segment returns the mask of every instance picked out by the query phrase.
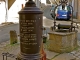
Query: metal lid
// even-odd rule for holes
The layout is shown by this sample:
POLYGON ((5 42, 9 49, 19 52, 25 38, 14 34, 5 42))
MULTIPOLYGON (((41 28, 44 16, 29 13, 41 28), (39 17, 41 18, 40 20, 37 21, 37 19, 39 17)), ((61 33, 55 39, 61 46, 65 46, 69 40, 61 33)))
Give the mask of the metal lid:
POLYGON ((43 12, 37 7, 36 6, 35 2, 32 0, 28 0, 30 1, 26 2, 25 6, 22 10, 21 8, 21 11, 17 12, 20 14, 29 13, 38 13, 42 14, 43 12))

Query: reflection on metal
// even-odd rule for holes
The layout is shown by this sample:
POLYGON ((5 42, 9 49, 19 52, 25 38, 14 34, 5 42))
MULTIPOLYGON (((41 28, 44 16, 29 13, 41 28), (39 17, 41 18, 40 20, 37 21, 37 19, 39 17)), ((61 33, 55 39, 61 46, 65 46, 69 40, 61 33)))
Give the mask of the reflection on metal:
POLYGON ((10 8, 16 0, 8 0, 8 11, 10 8))

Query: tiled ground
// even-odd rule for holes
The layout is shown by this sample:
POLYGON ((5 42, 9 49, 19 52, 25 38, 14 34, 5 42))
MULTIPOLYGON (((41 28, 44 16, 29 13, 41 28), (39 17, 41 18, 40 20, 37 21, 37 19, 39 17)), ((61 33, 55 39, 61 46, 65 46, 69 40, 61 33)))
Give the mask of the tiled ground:
MULTIPOLYGON (((62 54, 49 51, 45 48, 45 49, 44 52, 45 50, 47 57, 46 55, 47 59, 52 60, 68 60, 75 59, 73 60, 77 59, 75 60, 80 60, 80 47, 77 48, 77 49, 69 53, 62 53, 62 54)), ((12 45, 9 44, 9 41, 7 41, 0 44, 0 60, 4 60, 2 58, 2 53, 5 52, 9 52, 11 54, 17 55, 19 52, 19 47, 20 49, 19 44, 19 43, 12 45)), ((9 58, 8 56, 8 60, 16 60, 13 58, 9 58)))

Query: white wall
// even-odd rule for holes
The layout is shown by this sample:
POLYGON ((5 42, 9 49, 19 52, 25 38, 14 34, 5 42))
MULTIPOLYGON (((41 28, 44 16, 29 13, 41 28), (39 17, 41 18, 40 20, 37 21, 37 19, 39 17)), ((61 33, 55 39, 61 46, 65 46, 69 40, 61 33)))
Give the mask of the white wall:
POLYGON ((41 4, 42 3, 46 4, 46 0, 41 0, 41 4))
POLYGON ((1 2, 0 7, 0 24, 3 22, 5 22, 5 14, 6 12, 5 7, 5 3, 3 2, 1 2))
POLYGON ((8 22, 12 22, 11 21, 15 22, 19 22, 18 18, 15 17, 19 17, 18 11, 19 12, 20 11, 22 7, 21 4, 24 4, 25 6, 25 0, 21 0, 20 2, 20 0, 16 0, 14 4, 12 6, 8 12, 8 22))
MULTIPOLYGON (((8 14, 8 18, 7 22, 19 22, 18 18, 17 20, 16 17, 20 17, 19 16, 18 12, 20 11, 22 7, 21 8, 21 4, 24 4, 25 6, 26 1, 24 0, 16 0, 10 9, 9 8, 8 14)), ((0 23, 5 22, 5 15, 6 11, 5 8, 5 3, 4 1, 1 5, 0 3, 0 17, 1 15, 0 19, 0 23), (3 13, 3 11, 4 11, 4 12, 3 13)), ((41 2, 46 4, 46 0, 40 0, 41 2)), ((38 4, 38 3, 37 2, 37 4, 38 4)))

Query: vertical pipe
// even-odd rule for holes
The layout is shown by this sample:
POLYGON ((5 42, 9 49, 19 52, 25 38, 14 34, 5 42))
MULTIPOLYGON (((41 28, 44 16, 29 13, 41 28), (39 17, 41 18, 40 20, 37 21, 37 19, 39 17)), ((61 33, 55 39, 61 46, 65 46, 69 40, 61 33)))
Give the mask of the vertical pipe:
POLYGON ((59 6, 57 5, 54 9, 54 26, 53 28, 55 31, 56 27, 56 17, 55 16, 56 16, 55 12, 57 7, 59 6))

